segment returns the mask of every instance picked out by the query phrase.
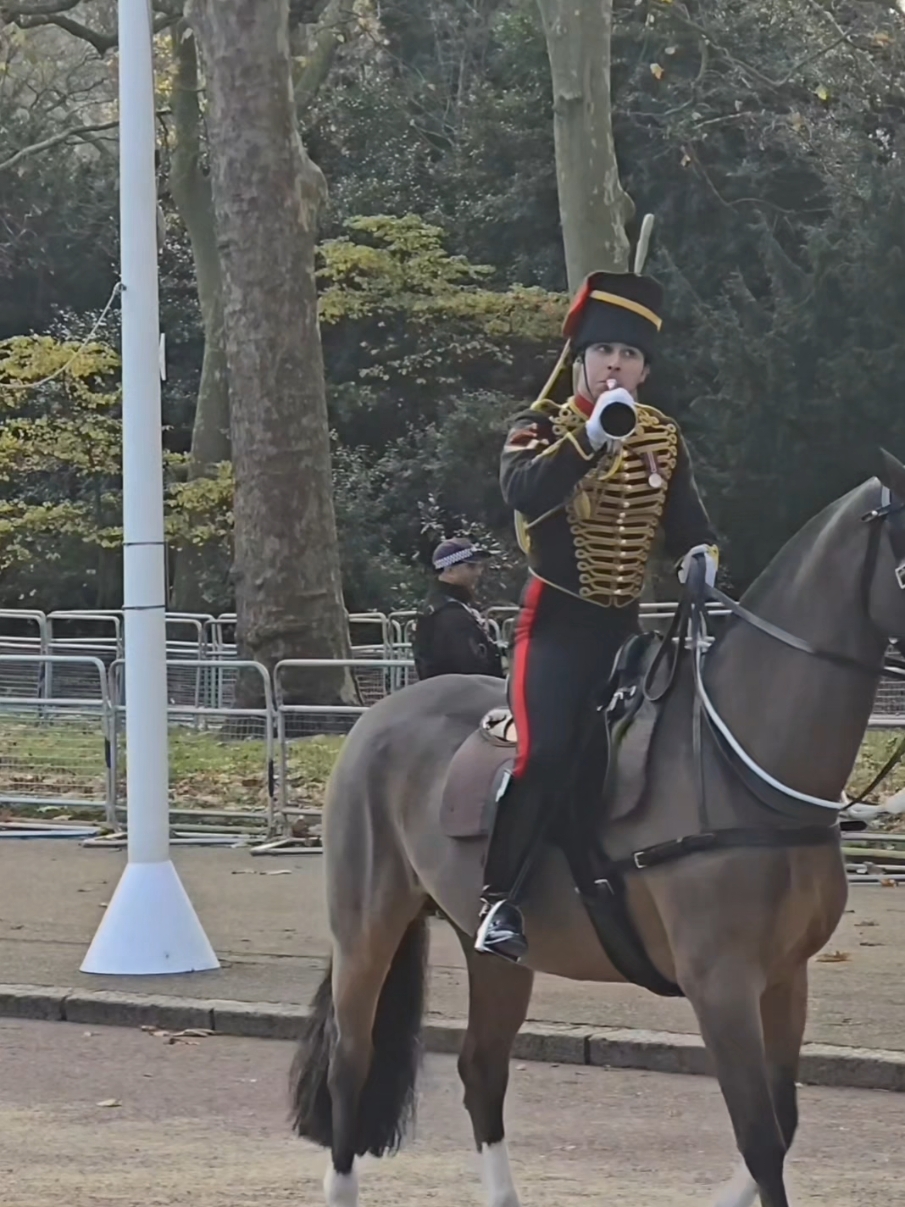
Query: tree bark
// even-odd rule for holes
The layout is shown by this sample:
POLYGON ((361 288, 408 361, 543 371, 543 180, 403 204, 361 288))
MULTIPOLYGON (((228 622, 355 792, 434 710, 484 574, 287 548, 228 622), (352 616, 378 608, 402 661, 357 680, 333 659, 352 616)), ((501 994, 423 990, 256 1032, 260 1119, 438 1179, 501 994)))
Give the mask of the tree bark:
MULTIPOLYGON (((230 428, 235 476, 235 578, 239 653, 272 667, 280 658, 331 658, 349 656, 348 630, 343 604, 330 470, 330 450, 314 271, 317 212, 326 189, 321 172, 306 155, 296 128, 288 33, 288 0, 196 0, 193 21, 205 71, 209 152, 223 291, 225 348, 230 380, 230 428)), ((293 676, 291 695, 310 703, 349 703, 356 695, 348 671, 330 669, 293 676)))
POLYGON ((595 270, 624 271, 628 268, 629 244, 624 225, 633 215, 632 201, 621 188, 612 127, 610 68, 611 56, 612 0, 538 0, 551 70, 554 105, 554 131, 559 203, 569 290, 574 293, 586 275, 595 270))
MULTIPOLYGON (((204 352, 194 420, 188 475, 190 479, 209 476, 218 462, 231 460, 229 428, 229 384, 224 343, 222 290, 210 178, 202 167, 198 66, 194 34, 188 24, 181 20, 171 32, 174 67, 172 86, 172 109, 175 136, 170 169, 170 189, 189 236, 196 272, 196 282, 204 332, 204 352)), ((201 611, 207 608, 201 581, 207 560, 204 550, 189 546, 176 554, 171 605, 176 611, 201 611)))

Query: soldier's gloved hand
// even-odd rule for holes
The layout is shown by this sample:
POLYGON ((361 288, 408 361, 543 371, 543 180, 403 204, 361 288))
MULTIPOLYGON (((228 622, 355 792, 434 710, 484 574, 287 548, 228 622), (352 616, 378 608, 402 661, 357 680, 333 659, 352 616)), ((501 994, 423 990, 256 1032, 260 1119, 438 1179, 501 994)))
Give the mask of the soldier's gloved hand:
POLYGON ((637 405, 631 394, 625 388, 617 387, 601 394, 596 401, 591 417, 587 421, 585 427, 589 442, 596 451, 606 447, 608 452, 616 453, 622 448, 623 440, 607 436, 602 427, 601 416, 608 405, 614 402, 622 402, 634 409, 637 405))
POLYGON ((697 557, 703 557, 705 564, 705 581, 708 586, 714 586, 719 563, 719 551, 715 545, 700 544, 690 549, 683 557, 678 568, 678 578, 680 583, 684 585, 686 583, 692 562, 697 557))

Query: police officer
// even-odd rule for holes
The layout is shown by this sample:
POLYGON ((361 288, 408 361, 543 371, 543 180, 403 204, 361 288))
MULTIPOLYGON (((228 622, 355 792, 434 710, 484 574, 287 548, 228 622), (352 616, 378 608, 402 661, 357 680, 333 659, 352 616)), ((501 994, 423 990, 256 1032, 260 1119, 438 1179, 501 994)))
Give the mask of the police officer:
POLYGON ((484 618, 474 606, 475 591, 490 553, 465 538, 454 538, 440 543, 432 554, 432 565, 437 576, 436 582, 427 599, 425 609, 418 619, 413 640, 413 651, 419 680, 444 674, 478 674, 503 677, 501 653, 484 618))
POLYGON ((514 420, 501 457, 501 485, 504 498, 516 513, 516 531, 530 570, 515 634, 509 697, 517 726, 518 745, 513 777, 500 803, 488 854, 476 948, 518 961, 527 950, 515 889, 527 870, 534 841, 552 812, 566 804, 562 787, 573 760, 581 716, 595 689, 606 687, 618 649, 639 627, 639 600, 655 535, 662 529, 667 552, 678 561, 679 579, 684 582, 693 556, 704 558, 708 582, 715 580, 718 558, 714 532, 696 487, 688 450, 675 420, 637 401, 638 389, 648 377, 661 325, 662 290, 655 280, 634 274, 592 273, 576 295, 565 322, 566 348, 536 404, 514 420), (547 396, 571 361, 576 393, 562 405, 547 396))

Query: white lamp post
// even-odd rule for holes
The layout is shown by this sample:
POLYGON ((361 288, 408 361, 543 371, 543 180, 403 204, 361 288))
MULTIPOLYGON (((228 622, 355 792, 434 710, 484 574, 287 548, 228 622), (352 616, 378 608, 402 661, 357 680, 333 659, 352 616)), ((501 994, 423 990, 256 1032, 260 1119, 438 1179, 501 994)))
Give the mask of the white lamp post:
POLYGON ((149 0, 119 0, 120 203, 122 314, 124 587, 125 634, 128 837, 128 863, 84 961, 81 971, 104 974, 161 974, 218 968, 219 964, 171 860, 169 845, 165 566, 159 348, 159 327, 152 22, 149 0))

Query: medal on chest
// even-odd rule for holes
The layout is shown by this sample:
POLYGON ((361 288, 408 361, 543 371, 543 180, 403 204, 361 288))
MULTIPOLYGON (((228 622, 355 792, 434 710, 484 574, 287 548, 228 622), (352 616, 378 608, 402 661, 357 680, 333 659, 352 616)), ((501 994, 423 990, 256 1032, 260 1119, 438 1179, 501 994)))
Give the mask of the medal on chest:
POLYGON ((654 489, 660 489, 664 483, 663 477, 660 473, 656 458, 653 452, 646 451, 642 455, 647 473, 648 484, 654 489))

